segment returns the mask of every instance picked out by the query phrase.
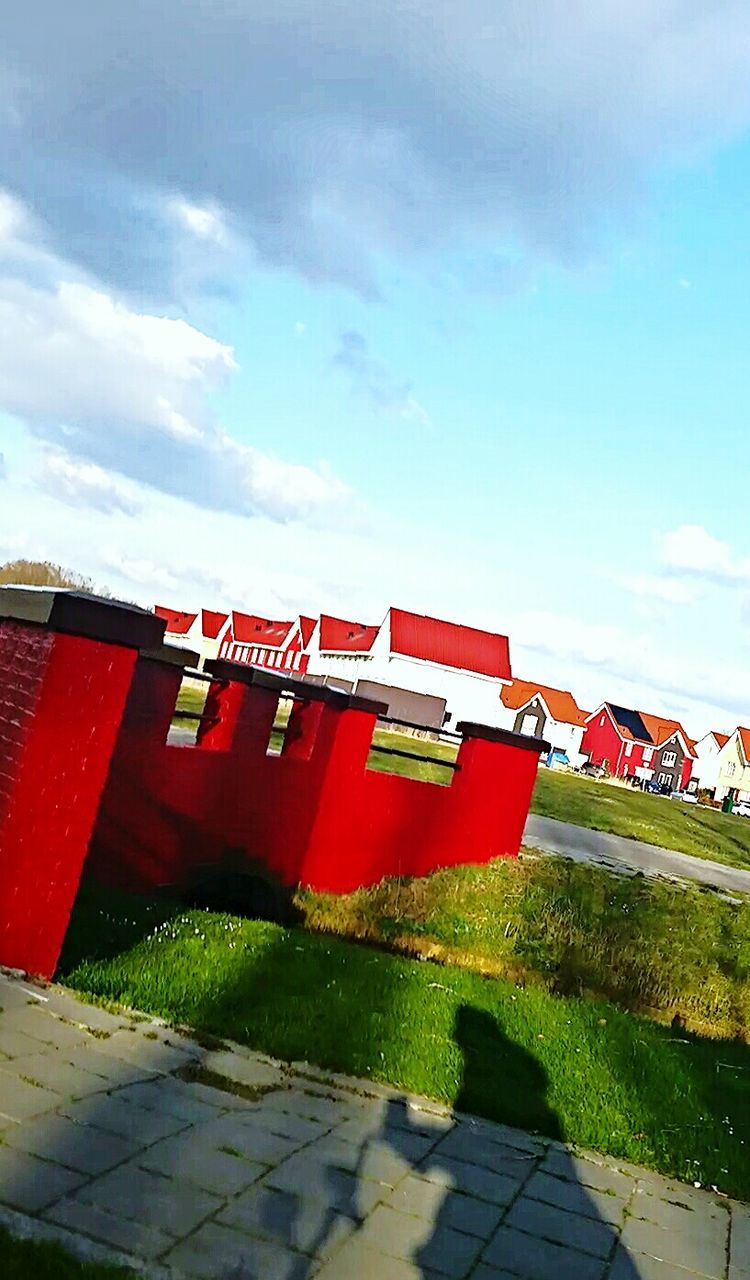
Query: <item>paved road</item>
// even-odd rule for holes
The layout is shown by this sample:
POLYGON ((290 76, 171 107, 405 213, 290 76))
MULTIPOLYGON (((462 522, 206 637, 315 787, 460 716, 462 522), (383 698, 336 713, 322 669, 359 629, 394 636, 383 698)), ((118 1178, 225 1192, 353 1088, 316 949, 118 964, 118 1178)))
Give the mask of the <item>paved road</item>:
MULTIPOLYGON (((72 1252, 92 1258, 141 1263, 153 1280, 473 1280, 744 1280, 750 1249, 750 1207, 655 1175, 643 1169, 486 1121, 457 1115, 438 1104, 344 1077, 327 1078, 314 1068, 279 1063, 238 1047, 207 1051, 152 1020, 137 1022, 82 1004, 58 988, 43 988, 0 974, 0 1225, 28 1238, 57 1238, 72 1252), (231 1079, 246 1085, 250 1098, 229 1091, 231 1079)), ((544 1077, 534 1062, 526 1087, 544 1090, 544 1077)))
POLYGON ((536 815, 530 814, 524 831, 524 843, 528 846, 583 862, 590 862, 616 871, 643 872, 649 875, 695 881, 728 892, 750 894, 750 872, 733 868, 717 862, 698 858, 642 842, 536 815))

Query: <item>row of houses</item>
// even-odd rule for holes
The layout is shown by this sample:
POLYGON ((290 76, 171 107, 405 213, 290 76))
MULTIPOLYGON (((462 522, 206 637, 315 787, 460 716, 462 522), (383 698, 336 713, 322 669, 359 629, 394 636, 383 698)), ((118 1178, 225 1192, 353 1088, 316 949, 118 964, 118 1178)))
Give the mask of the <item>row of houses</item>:
POLYGON ((550 759, 560 758, 576 769, 589 762, 634 785, 654 784, 665 791, 708 790, 720 801, 729 794, 734 800, 750 799, 750 730, 738 726, 731 734, 712 732, 695 742, 679 721, 605 701, 590 713, 580 707, 571 692, 512 676, 508 636, 391 607, 378 626, 325 614, 278 621, 238 611, 224 613, 208 610, 189 613, 157 605, 155 612, 166 620, 168 641, 199 651, 201 662, 216 657, 286 672, 311 681, 327 682, 385 702, 392 718, 434 729, 455 727, 462 720, 475 721, 546 739, 551 745, 550 759))

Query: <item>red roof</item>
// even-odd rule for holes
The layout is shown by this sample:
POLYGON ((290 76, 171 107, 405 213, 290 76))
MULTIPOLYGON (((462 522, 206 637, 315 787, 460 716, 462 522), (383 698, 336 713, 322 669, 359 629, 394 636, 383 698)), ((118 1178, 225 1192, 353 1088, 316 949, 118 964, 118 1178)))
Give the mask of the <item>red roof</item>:
POLYGON ((511 685, 502 687, 500 695, 503 704, 510 709, 517 710, 524 706, 537 694, 541 695, 554 721, 576 725, 584 725, 587 714, 579 708, 571 692, 531 682, 514 679, 511 685))
POLYGON ((202 634, 205 638, 216 639, 221 629, 227 620, 229 614, 203 609, 202 612, 202 634))
POLYGON ((745 761, 750 763, 750 729, 743 727, 738 727, 737 732, 739 736, 745 761))
POLYGON ((694 754, 695 743, 687 734, 680 722, 655 716, 648 713, 640 712, 641 719, 649 732, 654 743, 660 747, 677 732, 681 735, 690 754, 694 754))
POLYGON ((320 651, 337 652, 369 652, 379 631, 379 627, 346 620, 323 614, 320 619, 320 651))
POLYGON ((166 607, 156 605, 154 611, 156 615, 166 621, 166 633, 186 635, 197 618, 197 613, 190 613, 176 610, 166 607))
POLYGON ((712 735, 715 739, 720 749, 724 747, 729 739, 729 735, 724 734, 717 731, 712 731, 712 735))
POLYGON ((508 637, 446 621, 391 608, 390 613, 390 651, 394 653, 501 679, 511 679, 508 637))
POLYGON ((316 623, 316 619, 302 615, 299 616, 299 626, 303 648, 307 648, 310 642, 316 623))
POLYGON ((280 647, 293 624, 289 621, 275 621, 256 616, 233 611, 232 616, 232 628, 234 641, 247 644, 255 644, 259 646, 272 648, 280 647))

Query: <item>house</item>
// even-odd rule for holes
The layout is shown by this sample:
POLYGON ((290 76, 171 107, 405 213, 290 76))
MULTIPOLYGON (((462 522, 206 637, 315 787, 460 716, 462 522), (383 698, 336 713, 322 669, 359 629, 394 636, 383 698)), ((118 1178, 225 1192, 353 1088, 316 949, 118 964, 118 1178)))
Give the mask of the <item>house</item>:
POLYGON ((592 763, 602 765, 614 776, 644 783, 652 780, 667 790, 685 790, 689 785, 695 753, 694 744, 679 722, 658 717, 612 703, 604 703, 587 717, 581 748, 592 763))
POLYGON ((504 725, 512 731, 547 740, 551 745, 552 751, 564 755, 572 767, 579 767, 587 760, 581 749, 587 713, 580 708, 570 692, 533 682, 514 679, 510 684, 503 687, 500 694, 502 705, 506 713, 504 725))
POLYGON ((718 783, 719 771, 719 753, 729 740, 729 735, 714 731, 710 731, 701 738, 695 745, 696 758, 693 765, 692 777, 697 789, 714 791, 718 783))
POLYGON ((228 621, 228 615, 224 612, 202 609, 196 612, 187 612, 157 605, 154 609, 155 614, 166 621, 165 642, 197 651, 200 656, 199 667, 207 660, 218 656, 222 637, 228 621))
POLYGON ((737 727, 720 749, 718 756, 718 774, 714 797, 719 802, 730 796, 733 801, 750 800, 750 728, 737 727))
POLYGON ((374 682, 393 691, 402 690, 446 701, 445 724, 466 720, 499 725, 501 718, 500 690, 512 679, 507 636, 391 607, 380 626, 350 622, 323 614, 311 640, 309 671, 314 674, 337 675, 349 680, 374 682))

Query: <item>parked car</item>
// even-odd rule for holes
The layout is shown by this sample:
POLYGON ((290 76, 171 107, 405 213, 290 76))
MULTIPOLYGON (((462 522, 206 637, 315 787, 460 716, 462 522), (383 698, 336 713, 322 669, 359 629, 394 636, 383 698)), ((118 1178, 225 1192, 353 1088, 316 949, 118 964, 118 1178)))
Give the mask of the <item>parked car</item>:
POLYGON ((693 793, 686 791, 672 791, 670 794, 670 799, 677 800, 692 804, 697 804, 697 796, 693 793))
POLYGON ((740 816, 750 817, 750 802, 742 801, 735 804, 731 812, 740 816))
POLYGON ((658 783, 652 780, 647 780, 643 789, 648 793, 653 794, 663 794, 663 787, 658 783))
POLYGON ((586 776, 596 778, 601 778, 605 776, 605 770, 603 766, 591 762, 587 762, 580 767, 580 772, 586 776))

